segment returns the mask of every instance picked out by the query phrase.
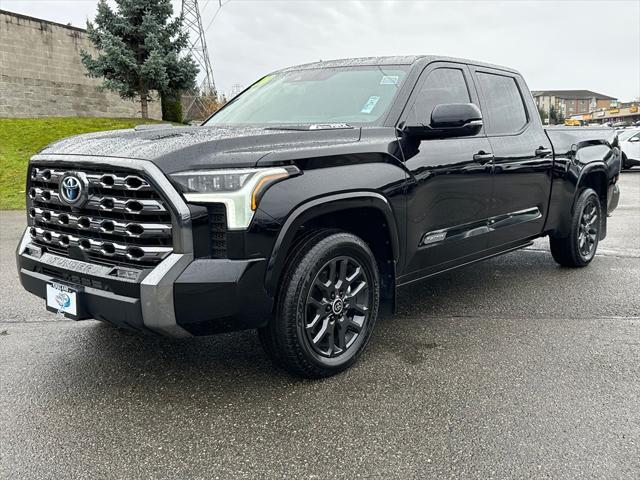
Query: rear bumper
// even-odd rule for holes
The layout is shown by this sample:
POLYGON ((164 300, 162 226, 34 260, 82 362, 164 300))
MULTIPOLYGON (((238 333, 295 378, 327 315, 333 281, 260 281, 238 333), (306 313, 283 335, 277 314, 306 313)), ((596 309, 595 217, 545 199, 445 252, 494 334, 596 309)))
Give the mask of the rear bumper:
POLYGON ((273 302, 264 289, 266 259, 234 260, 193 259, 191 254, 171 254, 153 269, 144 271, 121 271, 116 267, 107 267, 42 253, 31 245, 29 232, 25 231, 16 256, 20 280, 25 289, 41 298, 46 299, 46 286, 50 283, 61 283, 78 292, 78 320, 93 318, 138 331, 173 337, 185 337, 193 335, 205 335, 264 326, 270 315, 273 302))

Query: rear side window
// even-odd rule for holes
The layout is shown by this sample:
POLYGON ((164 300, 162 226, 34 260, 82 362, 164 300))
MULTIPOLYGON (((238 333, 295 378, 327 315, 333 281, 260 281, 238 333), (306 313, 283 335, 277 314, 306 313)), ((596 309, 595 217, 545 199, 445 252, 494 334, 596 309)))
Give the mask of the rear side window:
POLYGON ((409 123, 430 124, 431 114, 436 105, 451 103, 469 103, 471 102, 466 82, 462 70, 451 68, 439 68, 431 71, 426 80, 419 91, 414 104, 408 118, 409 123))
POLYGON ((484 103, 483 116, 485 120, 485 129, 488 135, 505 135, 517 133, 527 124, 527 117, 521 94, 515 79, 511 77, 488 73, 478 72, 477 75, 480 86, 484 94, 484 103))

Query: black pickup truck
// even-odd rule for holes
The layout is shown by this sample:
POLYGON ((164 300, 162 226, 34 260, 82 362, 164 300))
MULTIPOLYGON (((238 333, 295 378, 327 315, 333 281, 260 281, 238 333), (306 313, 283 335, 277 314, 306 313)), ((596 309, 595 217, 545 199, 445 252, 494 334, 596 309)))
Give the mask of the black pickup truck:
POLYGON ((22 286, 46 300, 47 309, 78 320, 93 318, 141 331, 180 337, 255 328, 273 362, 298 375, 323 378, 352 366, 367 344, 379 312, 393 310, 397 289, 412 282, 529 245, 536 237, 549 236, 553 258, 565 267, 583 267, 590 263, 607 230, 607 215, 617 206, 621 154, 614 130, 578 129, 544 129, 524 79, 515 70, 477 62, 430 56, 351 59, 316 63, 285 69, 261 78, 198 127, 158 126, 76 136, 50 145, 30 160, 27 183, 28 226, 16 252, 22 286))

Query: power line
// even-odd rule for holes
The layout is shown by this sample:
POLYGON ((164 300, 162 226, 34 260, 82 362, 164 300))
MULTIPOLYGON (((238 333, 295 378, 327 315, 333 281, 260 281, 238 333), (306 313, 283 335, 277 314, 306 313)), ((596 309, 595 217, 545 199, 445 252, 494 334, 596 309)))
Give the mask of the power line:
POLYGON ((222 0, 218 0, 219 6, 209 23, 205 29, 205 33, 210 28, 220 12, 221 12, 222 8, 232 1, 233 0, 227 0, 223 3, 222 0))
POLYGON ((200 72, 204 75, 197 91, 188 92, 192 99, 186 111, 185 117, 189 119, 195 106, 202 109, 203 105, 202 96, 216 97, 216 90, 212 67, 206 41, 199 8, 198 4, 198 0, 182 0, 182 7, 183 27, 189 36, 189 43, 185 53, 192 56, 200 68, 200 72))

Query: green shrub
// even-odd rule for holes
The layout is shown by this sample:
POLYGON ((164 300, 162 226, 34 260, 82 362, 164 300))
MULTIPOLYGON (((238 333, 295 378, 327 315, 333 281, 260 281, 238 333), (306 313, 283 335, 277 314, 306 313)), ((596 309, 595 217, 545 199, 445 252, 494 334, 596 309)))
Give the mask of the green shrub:
POLYGON ((182 103, 180 99, 179 95, 163 95, 161 99, 162 117, 163 120, 178 123, 183 123, 183 116, 182 103))

